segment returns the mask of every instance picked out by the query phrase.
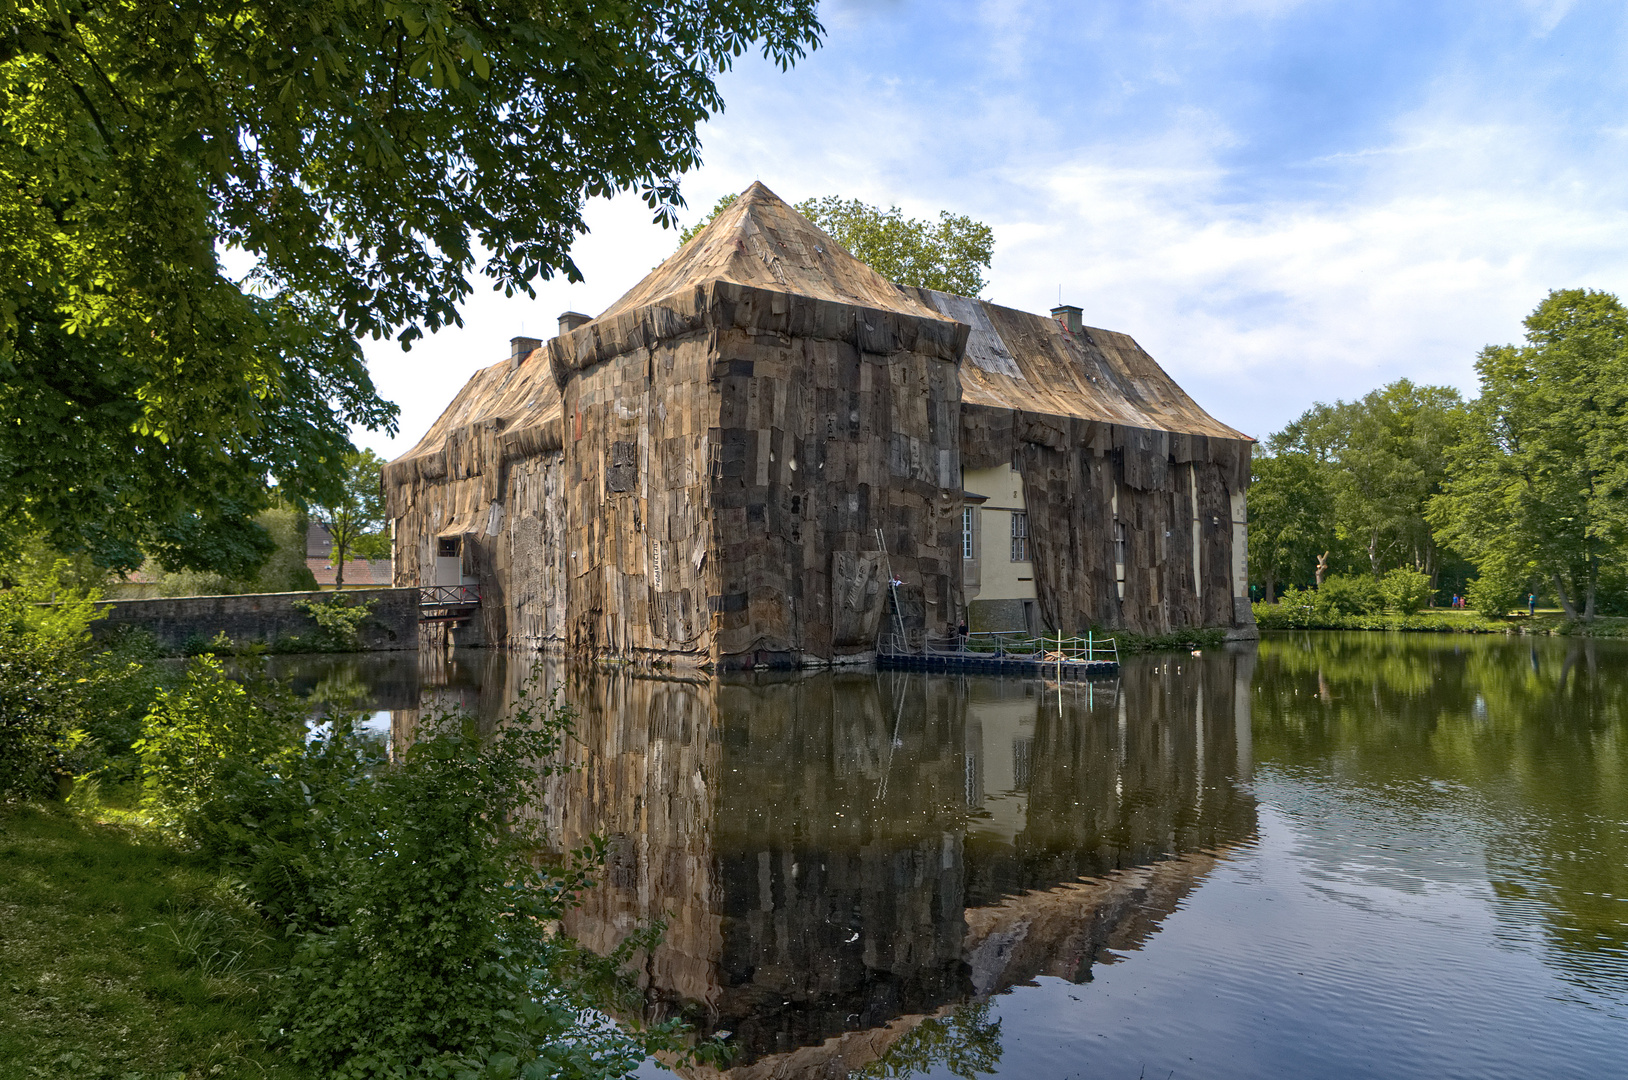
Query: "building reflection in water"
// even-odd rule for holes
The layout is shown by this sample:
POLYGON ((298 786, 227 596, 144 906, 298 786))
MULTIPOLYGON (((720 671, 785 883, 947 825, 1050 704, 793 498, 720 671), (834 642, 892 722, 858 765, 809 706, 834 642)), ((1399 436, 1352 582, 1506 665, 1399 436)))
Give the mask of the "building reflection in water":
MULTIPOLYGON (((1140 946, 1228 848, 1254 835, 1254 800, 1236 783, 1251 772, 1249 686, 1254 652, 1215 650, 1200 657, 1131 659, 1117 680, 1084 684, 885 673, 758 674, 726 679, 657 679, 601 667, 544 667, 544 692, 558 687, 580 713, 567 769, 545 780, 549 835, 564 849, 600 832, 611 840, 606 872, 567 921, 567 931, 597 950, 609 950, 637 927, 664 918, 667 933, 640 970, 652 1016, 685 1012, 704 1033, 728 1031, 739 1052, 731 1076, 841 1075, 872 1063, 926 1020, 1043 975, 1085 982, 1094 966, 1140 946)), ((493 652, 472 661, 484 668, 421 673, 422 708, 455 703, 495 719, 518 691, 524 666, 493 652)))

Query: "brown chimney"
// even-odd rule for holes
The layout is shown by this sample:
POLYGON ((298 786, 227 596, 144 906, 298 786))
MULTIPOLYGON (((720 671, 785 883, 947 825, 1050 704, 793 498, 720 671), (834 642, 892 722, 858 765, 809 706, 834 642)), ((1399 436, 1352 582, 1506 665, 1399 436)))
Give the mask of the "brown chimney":
POLYGON ((591 316, 572 311, 567 311, 559 316, 558 324, 559 328, 559 334, 563 335, 591 321, 591 316))
POLYGON ((1078 334, 1083 331, 1083 312, 1080 307, 1069 305, 1060 305, 1051 309, 1051 315, 1071 333, 1078 334))
POLYGON ((511 354, 510 363, 511 369, 517 369, 531 352, 541 346, 542 342, 534 338, 518 336, 511 338, 511 354))

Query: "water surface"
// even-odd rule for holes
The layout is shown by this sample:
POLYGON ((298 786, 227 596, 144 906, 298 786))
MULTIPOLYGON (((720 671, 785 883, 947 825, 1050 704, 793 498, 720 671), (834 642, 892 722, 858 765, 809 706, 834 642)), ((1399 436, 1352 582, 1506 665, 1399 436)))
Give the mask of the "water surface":
MULTIPOLYGON (((1091 684, 894 674, 766 674, 684 681, 591 666, 548 665, 544 674, 581 712, 570 770, 545 781, 550 829, 563 846, 600 832, 612 840, 604 878, 570 920, 571 933, 606 949, 643 922, 666 919, 665 940, 640 966, 651 1016, 686 1014, 704 1032, 728 1031, 740 1051, 730 1076, 1420 1077, 1615 1076, 1628 1068, 1628 650, 1614 643, 1450 636, 1301 634, 1271 637, 1256 647, 1127 659, 1119 678, 1091 684)), ((423 709, 453 703, 497 718, 518 691, 526 665, 497 653, 296 670, 308 685, 370 687, 402 736, 423 709)))

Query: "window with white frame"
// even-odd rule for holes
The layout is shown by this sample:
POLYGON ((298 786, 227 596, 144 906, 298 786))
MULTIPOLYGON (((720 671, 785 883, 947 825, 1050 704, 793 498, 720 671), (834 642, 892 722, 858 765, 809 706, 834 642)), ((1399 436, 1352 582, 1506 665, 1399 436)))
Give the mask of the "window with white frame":
POLYGON ((1114 554, 1117 583, 1118 598, 1123 599, 1125 594, 1126 575, 1127 531, 1124 521, 1114 520, 1114 554))
POLYGON ((971 560, 975 558, 975 507, 968 506, 963 509, 962 535, 963 555, 963 560, 971 560))
POLYGON ((1029 544, 1028 521, 1026 512, 1014 510, 1011 514, 1011 562, 1022 562, 1029 561, 1029 544))

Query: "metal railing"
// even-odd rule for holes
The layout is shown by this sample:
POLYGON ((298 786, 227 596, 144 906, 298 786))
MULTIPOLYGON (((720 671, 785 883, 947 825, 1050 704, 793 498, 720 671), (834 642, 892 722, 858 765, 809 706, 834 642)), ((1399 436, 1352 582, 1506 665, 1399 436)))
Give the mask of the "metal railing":
POLYGON ((419 607, 424 608, 467 607, 478 606, 480 602, 479 586, 473 585, 453 585, 420 586, 419 607))
POLYGON ((1037 637, 1017 631, 972 633, 965 636, 954 634, 938 636, 915 630, 902 637, 898 633, 885 635, 879 645, 879 652, 889 656, 914 656, 953 659, 1019 660, 1050 665, 1087 665, 1120 662, 1116 639, 1089 632, 1083 636, 1064 636, 1059 633, 1037 637))

